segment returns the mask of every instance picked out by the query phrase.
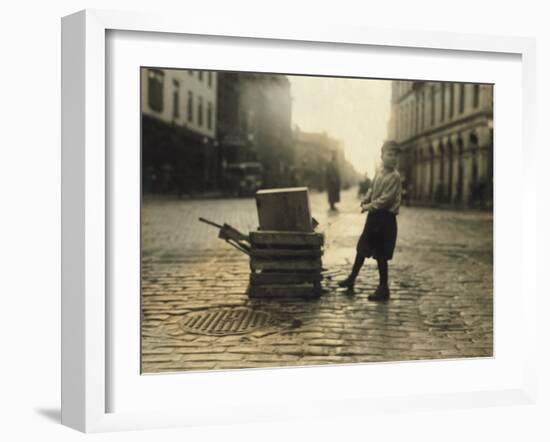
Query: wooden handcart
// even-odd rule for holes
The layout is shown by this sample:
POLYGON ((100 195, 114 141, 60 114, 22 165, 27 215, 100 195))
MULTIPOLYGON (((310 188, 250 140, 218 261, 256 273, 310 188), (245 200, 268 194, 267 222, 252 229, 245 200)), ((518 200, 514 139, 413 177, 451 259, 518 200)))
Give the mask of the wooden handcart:
POLYGON ((227 224, 221 225, 199 218, 204 222, 219 228, 219 237, 249 256, 251 273, 248 294, 250 298, 317 298, 321 295, 322 267, 322 260, 324 241, 324 235, 314 231, 317 223, 311 216, 310 212, 307 188, 292 188, 257 191, 256 198, 260 228, 245 235, 227 224))

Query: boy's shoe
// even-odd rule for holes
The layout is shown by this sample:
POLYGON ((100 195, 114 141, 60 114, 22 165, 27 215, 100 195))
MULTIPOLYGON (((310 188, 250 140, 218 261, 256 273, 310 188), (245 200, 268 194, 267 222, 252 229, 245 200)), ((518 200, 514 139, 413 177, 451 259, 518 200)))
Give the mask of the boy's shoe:
POLYGON ((349 277, 342 281, 339 281, 337 286, 345 288, 350 288, 350 289, 354 287, 355 279, 353 278, 349 277))
POLYGON ((390 296, 390 292, 388 286, 383 286, 379 285, 376 290, 374 294, 368 296, 368 300, 373 301, 385 301, 389 300, 390 296))

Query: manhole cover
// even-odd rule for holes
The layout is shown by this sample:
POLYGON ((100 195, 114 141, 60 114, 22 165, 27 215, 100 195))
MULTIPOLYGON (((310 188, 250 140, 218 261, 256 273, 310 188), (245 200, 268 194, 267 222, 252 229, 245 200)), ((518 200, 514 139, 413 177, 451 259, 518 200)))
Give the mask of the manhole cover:
POLYGON ((221 308, 219 309, 210 309, 190 313, 184 316, 180 321, 180 327, 187 331, 194 333, 210 335, 223 335, 244 334, 252 331, 256 329, 273 325, 270 313, 244 308, 221 308))

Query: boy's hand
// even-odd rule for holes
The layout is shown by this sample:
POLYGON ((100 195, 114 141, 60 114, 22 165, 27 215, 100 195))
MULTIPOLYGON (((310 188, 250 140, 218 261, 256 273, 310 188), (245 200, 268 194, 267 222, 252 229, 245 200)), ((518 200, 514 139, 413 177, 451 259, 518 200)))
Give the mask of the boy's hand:
POLYGON ((369 210, 370 209, 369 204, 363 201, 361 204, 361 213, 363 213, 369 210))
MULTIPOLYGON (((365 206, 371 201, 372 189, 369 189, 366 194, 365 196, 362 200, 360 205, 362 209, 364 205, 365 206)), ((364 211, 366 210, 361 210, 364 211)))

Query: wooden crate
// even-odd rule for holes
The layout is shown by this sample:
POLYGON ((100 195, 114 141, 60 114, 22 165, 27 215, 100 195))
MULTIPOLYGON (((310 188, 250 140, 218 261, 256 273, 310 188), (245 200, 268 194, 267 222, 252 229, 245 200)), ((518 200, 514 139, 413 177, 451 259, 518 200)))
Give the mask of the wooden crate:
POLYGON ((248 295, 252 298, 297 298, 310 299, 319 298, 321 294, 321 276, 324 238, 322 234, 311 232, 283 231, 267 231, 260 230, 250 232, 250 265, 251 271, 248 295))
POLYGON ((287 232, 275 231, 253 231, 249 234, 252 247, 263 248, 271 247, 272 248, 295 248, 299 247, 310 248, 320 248, 324 243, 324 235, 320 233, 287 232))
POLYGON ((282 231, 308 232, 313 232, 310 206, 307 187, 275 189, 260 190, 256 194, 256 202, 259 220, 259 226, 260 230, 282 231))
POLYGON ((321 289, 320 284, 276 284, 271 285, 249 286, 249 297, 254 298, 307 298, 305 299, 319 298, 321 294, 321 289))
POLYGON ((302 259, 304 258, 286 259, 268 259, 251 256, 250 259, 250 268, 254 271, 260 270, 265 271, 265 270, 274 271, 285 271, 302 272, 321 271, 322 265, 321 258, 310 258, 302 259))
POLYGON ((257 258, 276 259, 308 258, 318 258, 322 256, 323 250, 319 248, 289 249, 291 248, 252 248, 249 255, 257 258))
POLYGON ((322 279, 322 275, 318 272, 300 272, 296 273, 284 272, 252 272, 250 275, 250 285, 258 286, 263 285, 298 284, 311 283, 309 284, 320 283, 322 279))

